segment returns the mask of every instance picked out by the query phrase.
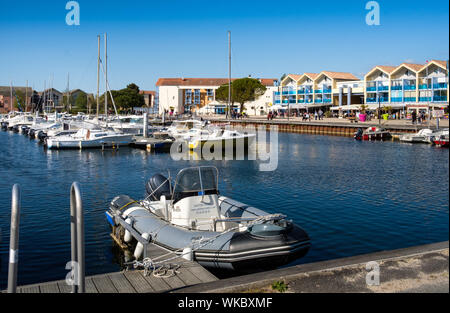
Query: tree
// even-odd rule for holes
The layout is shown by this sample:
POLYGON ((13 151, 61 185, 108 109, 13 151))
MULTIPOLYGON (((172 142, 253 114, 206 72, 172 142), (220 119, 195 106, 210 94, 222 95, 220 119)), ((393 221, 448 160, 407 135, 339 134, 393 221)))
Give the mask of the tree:
MULTIPOLYGON (((125 88, 120 90, 111 90, 112 95, 117 109, 119 111, 127 110, 134 107, 141 107, 145 105, 144 95, 139 94, 139 88, 136 84, 132 83, 125 88)), ((99 100, 100 103, 104 103, 105 95, 104 93, 99 100)), ((112 104, 111 96, 108 91, 108 103, 112 104)), ((104 106, 100 105, 100 112, 104 111, 104 106)))
MULTIPOLYGON (((236 102, 240 104, 240 112, 243 112, 245 102, 254 101, 266 92, 266 88, 259 80, 250 78, 241 78, 243 79, 238 79, 232 82, 231 87, 231 106, 236 102)), ((228 102, 228 83, 219 87, 216 91, 216 100, 222 102, 228 102)))
POLYGON ((85 93, 80 91, 77 96, 75 100, 73 105, 72 110, 73 113, 84 112, 85 112, 86 114, 88 105, 87 94, 85 93))
POLYGON ((266 90, 266 88, 259 80, 250 78, 239 79, 234 81, 232 85, 232 90, 233 98, 236 102, 240 103, 240 112, 243 112, 245 102, 254 101, 264 94, 266 90))

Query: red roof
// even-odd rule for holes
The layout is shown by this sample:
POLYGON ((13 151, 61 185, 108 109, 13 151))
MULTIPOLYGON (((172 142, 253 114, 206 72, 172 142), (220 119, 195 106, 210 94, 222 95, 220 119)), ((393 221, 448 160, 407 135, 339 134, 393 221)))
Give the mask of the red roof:
MULTIPOLYGON (((228 83, 228 78, 159 78, 155 86, 213 86, 220 86, 228 83)), ((264 86, 273 86, 275 81, 278 79, 259 79, 264 86)), ((232 81, 236 80, 236 78, 231 78, 232 81)))
POLYGON ((138 93, 141 94, 145 94, 143 95, 147 94, 154 95, 156 94, 156 91, 148 91, 142 90, 138 93))

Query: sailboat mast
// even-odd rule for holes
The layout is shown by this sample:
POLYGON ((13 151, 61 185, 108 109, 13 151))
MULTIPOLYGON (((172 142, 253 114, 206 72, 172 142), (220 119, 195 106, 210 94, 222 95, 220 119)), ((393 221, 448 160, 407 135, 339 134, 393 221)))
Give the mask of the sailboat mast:
POLYGON ((231 111, 230 113, 231 107, 231 33, 232 32, 228 31, 228 37, 229 55, 229 71, 228 90, 228 104, 227 117, 230 117, 231 115, 231 111))
POLYGON ((98 121, 99 113, 99 91, 100 75, 99 77, 100 71, 100 37, 98 34, 98 58, 97 75, 97 109, 96 113, 97 111, 97 119, 98 121))
POLYGON ((13 101, 14 103, 13 99, 12 86, 12 80, 10 83, 10 107, 12 112, 13 110, 13 101))
POLYGON ((105 109, 106 121, 108 117, 108 109, 107 111, 108 105, 108 79, 107 74, 108 70, 107 51, 107 35, 105 32, 105 109))

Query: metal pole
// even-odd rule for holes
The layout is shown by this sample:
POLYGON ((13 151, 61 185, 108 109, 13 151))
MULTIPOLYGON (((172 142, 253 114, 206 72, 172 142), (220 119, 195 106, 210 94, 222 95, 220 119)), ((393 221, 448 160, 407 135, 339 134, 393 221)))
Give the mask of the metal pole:
POLYGON ((98 59, 97 76, 97 109, 96 113, 97 119, 98 121, 99 113, 99 93, 100 73, 100 37, 98 34, 98 59))
MULTIPOLYGON (((77 290, 78 293, 85 293, 85 257, 84 234, 84 215, 82 202, 80 189, 78 183, 74 182, 71 188, 70 198, 71 208, 71 213, 75 211, 76 237, 76 261, 75 266, 79 267, 76 273, 77 274, 76 283, 78 284, 78 288, 73 288, 72 291, 77 290)), ((72 240, 72 253, 74 250, 74 243, 72 240)))
POLYGON ((18 254, 19 231, 20 215, 20 188, 18 184, 14 184, 12 191, 12 198, 11 219, 10 242, 9 266, 8 273, 8 284, 7 293, 16 293, 17 285, 18 254))
POLYGON ((378 115, 379 127, 381 124, 381 106, 380 101, 380 97, 378 94, 378 102, 379 106, 378 111, 378 115))
POLYGON ((143 135, 146 139, 148 136, 148 113, 144 113, 143 116, 143 135))
POLYGON ((108 98, 107 94, 108 82, 107 73, 108 69, 107 56, 107 35, 105 32, 105 117, 106 121, 108 117, 108 109, 107 111, 108 103, 108 98))

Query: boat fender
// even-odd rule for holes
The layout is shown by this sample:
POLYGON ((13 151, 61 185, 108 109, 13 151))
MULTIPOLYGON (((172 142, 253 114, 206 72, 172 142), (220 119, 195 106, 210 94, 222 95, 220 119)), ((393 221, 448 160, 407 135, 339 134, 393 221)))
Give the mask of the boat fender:
POLYGON ((187 260, 189 261, 193 261, 193 251, 191 247, 186 247, 185 249, 184 247, 182 254, 182 258, 187 260))
MULTIPOLYGON (((124 241, 128 243, 131 242, 132 238, 132 237, 131 233, 127 230, 125 230, 124 239, 124 241)), ((131 226, 131 222, 132 222, 130 218, 128 218, 124 221, 131 226)))
MULTIPOLYGON (((134 256, 137 261, 138 258, 139 260, 142 255, 144 249, 144 245, 140 242, 138 242, 135 249, 134 254, 134 256)), ((150 237, 151 236, 147 233, 144 233, 140 236, 145 239, 148 240, 150 237)))

